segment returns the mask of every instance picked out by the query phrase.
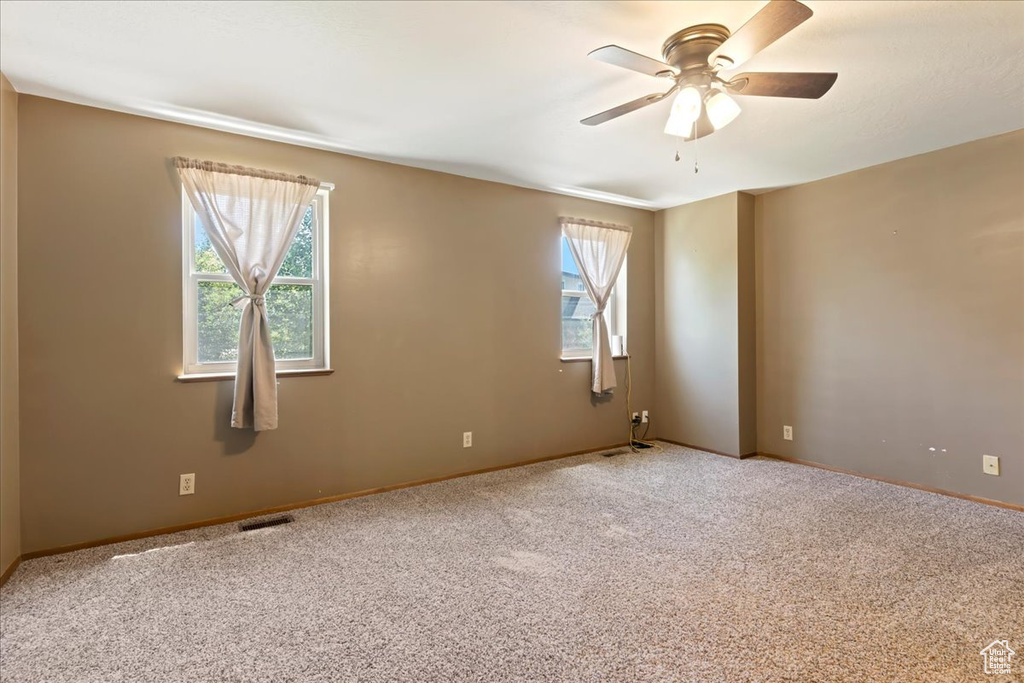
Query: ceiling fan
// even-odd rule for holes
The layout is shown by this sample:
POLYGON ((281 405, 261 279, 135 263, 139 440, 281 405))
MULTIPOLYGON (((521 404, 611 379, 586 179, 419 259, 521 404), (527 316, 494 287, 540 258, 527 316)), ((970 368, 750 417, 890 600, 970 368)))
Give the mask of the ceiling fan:
POLYGON ((668 91, 645 96, 582 120, 583 125, 594 126, 663 100, 677 93, 664 132, 689 140, 704 137, 729 124, 740 112, 739 104, 729 95, 818 99, 828 92, 837 79, 838 73, 755 72, 741 73, 728 79, 722 78, 718 73, 734 69, 811 17, 812 10, 796 0, 772 0, 733 34, 720 24, 702 24, 689 27, 670 36, 662 46, 663 62, 614 45, 609 45, 592 51, 589 56, 607 63, 665 79, 672 83, 668 91))

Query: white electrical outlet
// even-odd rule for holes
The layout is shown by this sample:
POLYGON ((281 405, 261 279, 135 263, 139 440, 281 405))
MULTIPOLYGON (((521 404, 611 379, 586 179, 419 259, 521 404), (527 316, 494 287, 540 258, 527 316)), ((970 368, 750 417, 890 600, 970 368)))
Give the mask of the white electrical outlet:
POLYGON ((983 470, 985 474, 999 476, 1000 472, 999 457, 990 455, 983 455, 983 470))
POLYGON ((644 423, 648 423, 649 421, 649 411, 645 410, 643 412, 642 410, 641 422, 644 423))
POLYGON ((466 448, 472 447, 472 432, 463 432, 463 447, 466 448))
POLYGON ((195 473, 190 473, 186 474, 181 474, 179 482, 179 494, 181 496, 194 494, 195 490, 195 473))
POLYGON ((635 424, 637 423, 641 415, 637 412, 633 412, 632 415, 632 423, 635 424))
POLYGON ((783 427, 783 436, 784 440, 793 441, 793 427, 788 425, 783 427))

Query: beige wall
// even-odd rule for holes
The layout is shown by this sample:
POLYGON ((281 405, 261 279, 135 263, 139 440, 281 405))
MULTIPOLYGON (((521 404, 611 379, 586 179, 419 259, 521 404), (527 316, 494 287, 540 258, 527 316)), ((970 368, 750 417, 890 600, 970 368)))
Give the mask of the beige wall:
POLYGON ((20 554, 21 538, 20 532, 19 413, 18 299, 17 240, 18 192, 17 166, 18 156, 18 96, 5 76, 0 73, 0 573, 4 572, 20 554))
POLYGON ((752 213, 751 197, 742 193, 734 193, 656 212, 656 347, 658 436, 736 456, 754 451, 753 348, 745 338, 753 336, 753 279, 741 274, 741 268, 753 264, 752 213))
MULTIPOLYGON (((590 364, 559 362, 559 214, 630 224, 636 229, 629 256, 629 346, 633 355, 634 409, 653 409, 654 213, 24 96, 20 103, 20 247, 23 548, 26 552, 342 493, 624 442, 624 391, 609 401, 592 401, 588 390, 590 364), (180 384, 174 379, 181 366, 181 235, 179 186, 167 160, 176 154, 314 175, 338 185, 331 199, 331 376, 280 380, 280 430, 257 434, 229 429, 230 383, 180 384), (196 472, 196 495, 177 496, 178 474, 196 472), (474 447, 462 449, 462 431, 474 431, 474 447)), ((617 360, 621 388, 626 366, 617 360)))
POLYGON ((738 350, 737 381, 739 424, 739 454, 748 455, 757 452, 756 333, 756 298, 754 221, 755 199, 753 195, 740 192, 737 197, 737 339, 738 350))
POLYGON ((805 459, 861 472, 1019 504, 1024 503, 1024 130, 758 196, 756 203, 758 448, 762 451, 805 459), (982 474, 982 454, 1001 456, 1002 476, 982 474), (781 439, 785 423, 794 427, 793 442, 781 439))

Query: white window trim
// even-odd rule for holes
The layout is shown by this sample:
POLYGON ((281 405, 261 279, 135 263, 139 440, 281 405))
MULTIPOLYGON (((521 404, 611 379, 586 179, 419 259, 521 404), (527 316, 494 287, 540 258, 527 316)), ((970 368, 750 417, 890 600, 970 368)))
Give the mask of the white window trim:
MULTIPOLYGON (((277 276, 272 284, 294 284, 313 285, 313 355, 310 359, 278 360, 276 366, 278 371, 325 370, 330 368, 329 309, 329 194, 335 187, 330 183, 322 183, 312 202, 314 213, 313 250, 313 278, 277 276)), ((236 374, 235 362, 201 363, 198 359, 198 313, 196 309, 199 282, 235 282, 228 273, 196 273, 194 261, 195 212, 184 190, 182 190, 183 250, 183 376, 236 374)))
MULTIPOLYGON (((603 314, 610 335, 621 335, 623 339, 623 355, 614 357, 623 357, 628 353, 627 322, 627 275, 628 255, 624 260, 608 303, 603 314)), ((592 359, 593 349, 562 349, 561 351, 561 358, 567 360, 592 359)), ((589 294, 584 290, 561 290, 562 297, 578 295, 589 298, 589 294)), ((561 311, 561 296, 558 304, 561 311)))

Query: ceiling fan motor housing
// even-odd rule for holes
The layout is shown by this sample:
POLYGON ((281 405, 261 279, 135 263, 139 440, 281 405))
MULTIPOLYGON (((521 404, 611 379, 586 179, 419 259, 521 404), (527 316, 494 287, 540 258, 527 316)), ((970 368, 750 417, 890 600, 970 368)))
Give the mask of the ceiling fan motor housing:
POLYGON ((728 28, 719 24, 699 24, 679 31, 668 38, 663 45, 662 51, 665 62, 679 70, 681 81, 685 82, 687 78, 707 73, 711 68, 708 63, 708 58, 731 34, 728 28))

